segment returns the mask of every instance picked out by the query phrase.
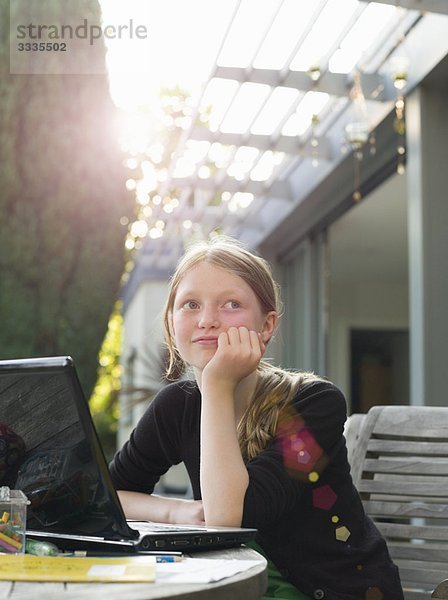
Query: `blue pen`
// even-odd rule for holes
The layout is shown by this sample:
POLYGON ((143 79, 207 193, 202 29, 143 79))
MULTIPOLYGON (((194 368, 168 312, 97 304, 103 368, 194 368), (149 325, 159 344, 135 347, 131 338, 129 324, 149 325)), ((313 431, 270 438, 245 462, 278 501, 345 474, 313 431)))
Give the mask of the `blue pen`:
POLYGON ((182 556, 166 555, 160 555, 156 557, 156 562, 159 563, 169 563, 178 562, 182 561, 183 557, 182 556))

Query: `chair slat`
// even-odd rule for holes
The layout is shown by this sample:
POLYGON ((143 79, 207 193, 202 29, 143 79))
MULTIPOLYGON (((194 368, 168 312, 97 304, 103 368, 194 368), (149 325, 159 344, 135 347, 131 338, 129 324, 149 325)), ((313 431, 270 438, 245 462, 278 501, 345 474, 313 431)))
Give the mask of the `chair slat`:
POLYGON ((414 525, 393 523, 387 523, 375 521, 376 525, 378 528, 386 538, 395 538, 431 540, 448 540, 448 528, 435 526, 414 525))
POLYGON ((446 565, 442 565, 441 569, 431 566, 431 568, 423 569, 419 568, 417 561, 398 561, 397 563, 402 578, 409 582, 412 581, 414 585, 422 584, 424 586, 431 592, 436 586, 446 575, 446 565))
POLYGON ((433 496, 446 498, 448 494, 447 480, 440 483, 435 483, 429 479, 427 484, 423 483, 405 481, 397 483, 392 480, 382 481, 384 480, 373 480, 363 479, 358 484, 358 491, 363 492, 389 494, 405 494, 409 496, 433 496))
POLYGON ((363 464, 363 472, 369 472, 399 474, 421 474, 425 476, 432 475, 448 475, 448 459, 437 462, 433 457, 422 459, 418 457, 394 457, 390 459, 378 459, 366 458, 363 464))
POLYGON ((419 590, 414 590, 404 587, 405 599, 406 600, 429 600, 429 594, 428 590, 424 590, 418 591, 419 590))
POLYGON ((405 600, 430 600, 430 598, 428 590, 422 591, 410 589, 404 588, 403 587, 404 592, 405 600))
POLYGON ((423 565, 426 562, 441 562, 445 564, 445 569, 448 574, 448 544, 430 542, 420 543, 388 541, 388 546, 389 552, 393 559, 407 559, 421 561, 423 565))
POLYGON ((442 456, 448 458, 448 443, 444 442, 409 441, 405 441, 394 439, 378 439, 373 438, 369 439, 367 448, 369 452, 396 453, 408 454, 412 456, 418 455, 437 456, 442 456))
POLYGON ((448 519, 448 504, 431 504, 423 502, 411 502, 367 500, 363 502, 365 510, 369 515, 374 517, 383 516, 406 518, 410 517, 431 518, 443 518, 448 519))
POLYGON ((400 571, 407 569, 416 573, 413 581, 425 581, 429 582, 440 581, 440 577, 444 577, 446 574, 446 562, 438 562, 436 561, 432 562, 430 567, 428 567, 428 563, 424 560, 417 560, 404 558, 397 561, 400 566, 400 571), (428 579, 423 578, 423 573, 432 574, 428 579))
MULTIPOLYGON (((446 419, 446 407, 410 406, 387 406, 387 412, 380 410, 376 414, 375 432, 380 432, 383 434, 390 434, 394 436, 400 435, 404 437, 410 437, 436 439, 442 438, 448 441, 448 423, 446 419)), ((374 410, 378 408, 382 409, 384 407, 374 407, 374 410)))

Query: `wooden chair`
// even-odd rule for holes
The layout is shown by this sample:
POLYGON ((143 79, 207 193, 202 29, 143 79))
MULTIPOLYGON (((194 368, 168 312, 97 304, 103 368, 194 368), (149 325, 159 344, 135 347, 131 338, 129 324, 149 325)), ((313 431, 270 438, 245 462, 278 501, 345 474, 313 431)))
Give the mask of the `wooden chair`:
POLYGON ((406 600, 430 599, 432 590, 448 576, 448 407, 384 406, 374 406, 366 415, 352 455, 352 473, 354 482, 360 493, 367 513, 375 522, 387 541, 392 558, 399 568, 406 600))
POLYGON ((448 598, 448 579, 446 579, 440 583, 436 588, 432 594, 431 597, 439 600, 447 600, 448 598))
POLYGON ((364 420, 365 414, 361 413, 354 413, 347 418, 344 429, 344 435, 346 439, 347 452, 349 464, 352 465, 353 461, 353 454, 360 436, 362 427, 364 420))

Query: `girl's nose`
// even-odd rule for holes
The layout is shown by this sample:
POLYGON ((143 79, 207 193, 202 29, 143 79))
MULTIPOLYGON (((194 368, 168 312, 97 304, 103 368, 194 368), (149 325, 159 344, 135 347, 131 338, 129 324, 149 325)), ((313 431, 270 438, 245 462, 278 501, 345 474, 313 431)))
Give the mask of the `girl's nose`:
POLYGON ((215 309, 209 308, 203 308, 200 313, 198 323, 199 327, 204 328, 214 328, 218 327, 219 323, 219 318, 218 313, 215 309))

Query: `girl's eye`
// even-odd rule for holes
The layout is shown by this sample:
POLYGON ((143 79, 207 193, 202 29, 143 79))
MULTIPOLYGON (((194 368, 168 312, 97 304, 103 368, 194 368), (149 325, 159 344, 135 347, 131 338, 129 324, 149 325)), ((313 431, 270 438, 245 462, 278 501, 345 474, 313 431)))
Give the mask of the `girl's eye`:
POLYGON ((182 308, 189 310, 194 310, 198 308, 199 306, 199 305, 196 301, 192 300, 188 300, 182 304, 182 308))
POLYGON ((228 301, 225 306, 232 309, 236 309, 240 308, 241 305, 240 304, 238 301, 228 301))

